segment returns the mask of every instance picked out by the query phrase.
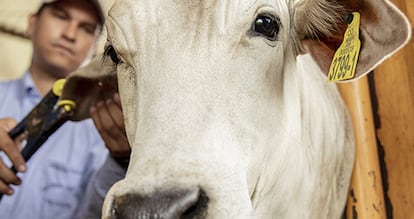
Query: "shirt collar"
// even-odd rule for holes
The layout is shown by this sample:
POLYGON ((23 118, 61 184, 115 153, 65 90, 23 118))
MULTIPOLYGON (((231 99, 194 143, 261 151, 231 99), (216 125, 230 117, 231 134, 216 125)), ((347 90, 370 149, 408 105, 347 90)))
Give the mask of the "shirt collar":
POLYGON ((39 92, 36 88, 34 84, 33 80, 29 71, 27 71, 24 73, 23 80, 24 94, 29 96, 32 97, 40 98, 41 96, 39 92))

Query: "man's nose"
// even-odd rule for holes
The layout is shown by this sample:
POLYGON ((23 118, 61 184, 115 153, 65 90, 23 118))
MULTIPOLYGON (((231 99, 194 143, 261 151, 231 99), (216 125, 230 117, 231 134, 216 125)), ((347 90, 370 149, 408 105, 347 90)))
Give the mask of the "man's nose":
POLYGON ((74 42, 76 39, 76 34, 78 29, 78 25, 74 22, 69 22, 65 27, 63 31, 63 37, 68 40, 74 42))

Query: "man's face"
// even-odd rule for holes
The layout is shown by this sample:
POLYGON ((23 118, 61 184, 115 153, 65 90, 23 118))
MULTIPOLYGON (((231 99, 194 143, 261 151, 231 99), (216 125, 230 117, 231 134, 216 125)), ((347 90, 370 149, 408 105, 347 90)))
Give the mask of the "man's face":
POLYGON ((29 21, 29 34, 33 43, 33 64, 46 69, 54 74, 54 76, 60 78, 65 77, 71 72, 77 69, 93 50, 97 36, 98 17, 94 7, 88 1, 80 0, 65 0, 56 2, 46 6, 38 15, 32 15, 29 21))

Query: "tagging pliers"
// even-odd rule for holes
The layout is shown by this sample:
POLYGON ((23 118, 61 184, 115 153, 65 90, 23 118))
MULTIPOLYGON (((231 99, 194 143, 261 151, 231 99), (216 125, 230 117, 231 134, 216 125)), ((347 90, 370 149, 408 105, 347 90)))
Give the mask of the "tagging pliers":
MULTIPOLYGON (((22 134, 25 133, 26 137, 26 144, 21 152, 22 155, 25 161, 28 161, 32 156, 55 131, 67 121, 68 121, 73 114, 76 104, 74 101, 68 100, 59 100, 60 98, 65 81, 65 79, 60 79, 55 82, 52 88, 34 108, 11 130, 8 133, 11 139, 15 139, 22 134)), ((16 169, 13 165, 11 169, 14 173, 18 173, 16 169)), ((0 201, 2 196, 0 193, 0 201)))

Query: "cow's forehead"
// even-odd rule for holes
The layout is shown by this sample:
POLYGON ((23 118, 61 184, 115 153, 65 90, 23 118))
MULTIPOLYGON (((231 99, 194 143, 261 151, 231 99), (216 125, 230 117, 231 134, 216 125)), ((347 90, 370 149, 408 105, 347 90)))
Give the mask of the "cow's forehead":
POLYGON ((214 35, 226 33, 232 28, 241 34, 243 30, 254 22, 256 15, 266 13, 271 14, 278 18, 286 31, 285 33, 292 33, 297 32, 301 35, 318 35, 320 31, 325 35, 329 36, 331 31, 336 29, 330 26, 335 26, 338 18, 334 12, 343 11, 341 7, 346 3, 339 1, 317 0, 209 0, 203 0, 191 1, 187 0, 163 1, 143 1, 117 0, 109 12, 109 18, 107 24, 110 33, 109 40, 113 37, 119 38, 122 32, 125 38, 134 37, 145 34, 152 28, 157 32, 162 32, 166 30, 175 30, 175 33, 196 31, 197 32, 207 32, 214 35), (300 23, 299 27, 296 26, 296 21, 300 23), (294 12, 299 8, 299 13, 294 12), (322 13, 325 16, 317 16, 322 13))
POLYGON ((127 4, 131 6, 143 7, 149 9, 169 9, 168 6, 171 6, 183 8, 191 8, 189 9, 202 8, 206 9, 209 8, 225 8, 230 10, 228 11, 241 10, 246 10, 250 9, 253 5, 270 5, 287 4, 287 3, 291 4, 295 4, 304 0, 194 0, 184 0, 186 1, 181 0, 169 1, 168 2, 164 1, 137 1, 123 0, 119 0, 113 5, 123 5, 127 4), (157 6, 156 8, 153 6, 157 6))
POLYGON ((178 36, 192 37, 197 40, 201 38, 206 41, 217 40, 221 42, 229 42, 223 37, 231 37, 233 42, 237 41, 248 32, 256 17, 260 14, 271 14, 276 17, 281 21, 281 32, 283 29, 283 37, 287 38, 288 30, 292 26, 290 22, 292 18, 291 14, 292 3, 298 0, 225 0, 171 1, 142 1, 118 0, 113 6, 109 12, 109 18, 107 22, 108 31, 109 35, 108 39, 113 43, 115 47, 122 50, 128 48, 129 52, 133 52, 130 48, 139 48, 139 44, 148 44, 148 37, 160 37, 159 42, 165 40, 161 37, 171 36, 178 36))
POLYGON ((191 20, 191 18, 197 19, 208 16, 215 17, 210 15, 222 15, 229 19, 233 18, 238 19, 237 15, 246 14, 249 12, 256 12, 256 9, 262 7, 266 7, 278 9, 285 9, 300 2, 302 0, 201 0, 193 1, 189 0, 183 1, 141 1, 117 0, 109 13, 113 17, 119 17, 125 15, 126 12, 138 18, 142 15, 160 18, 173 15, 177 15, 181 16, 186 14, 197 15, 194 17, 186 17, 191 20), (135 10, 124 10, 127 8, 132 8, 135 10))

